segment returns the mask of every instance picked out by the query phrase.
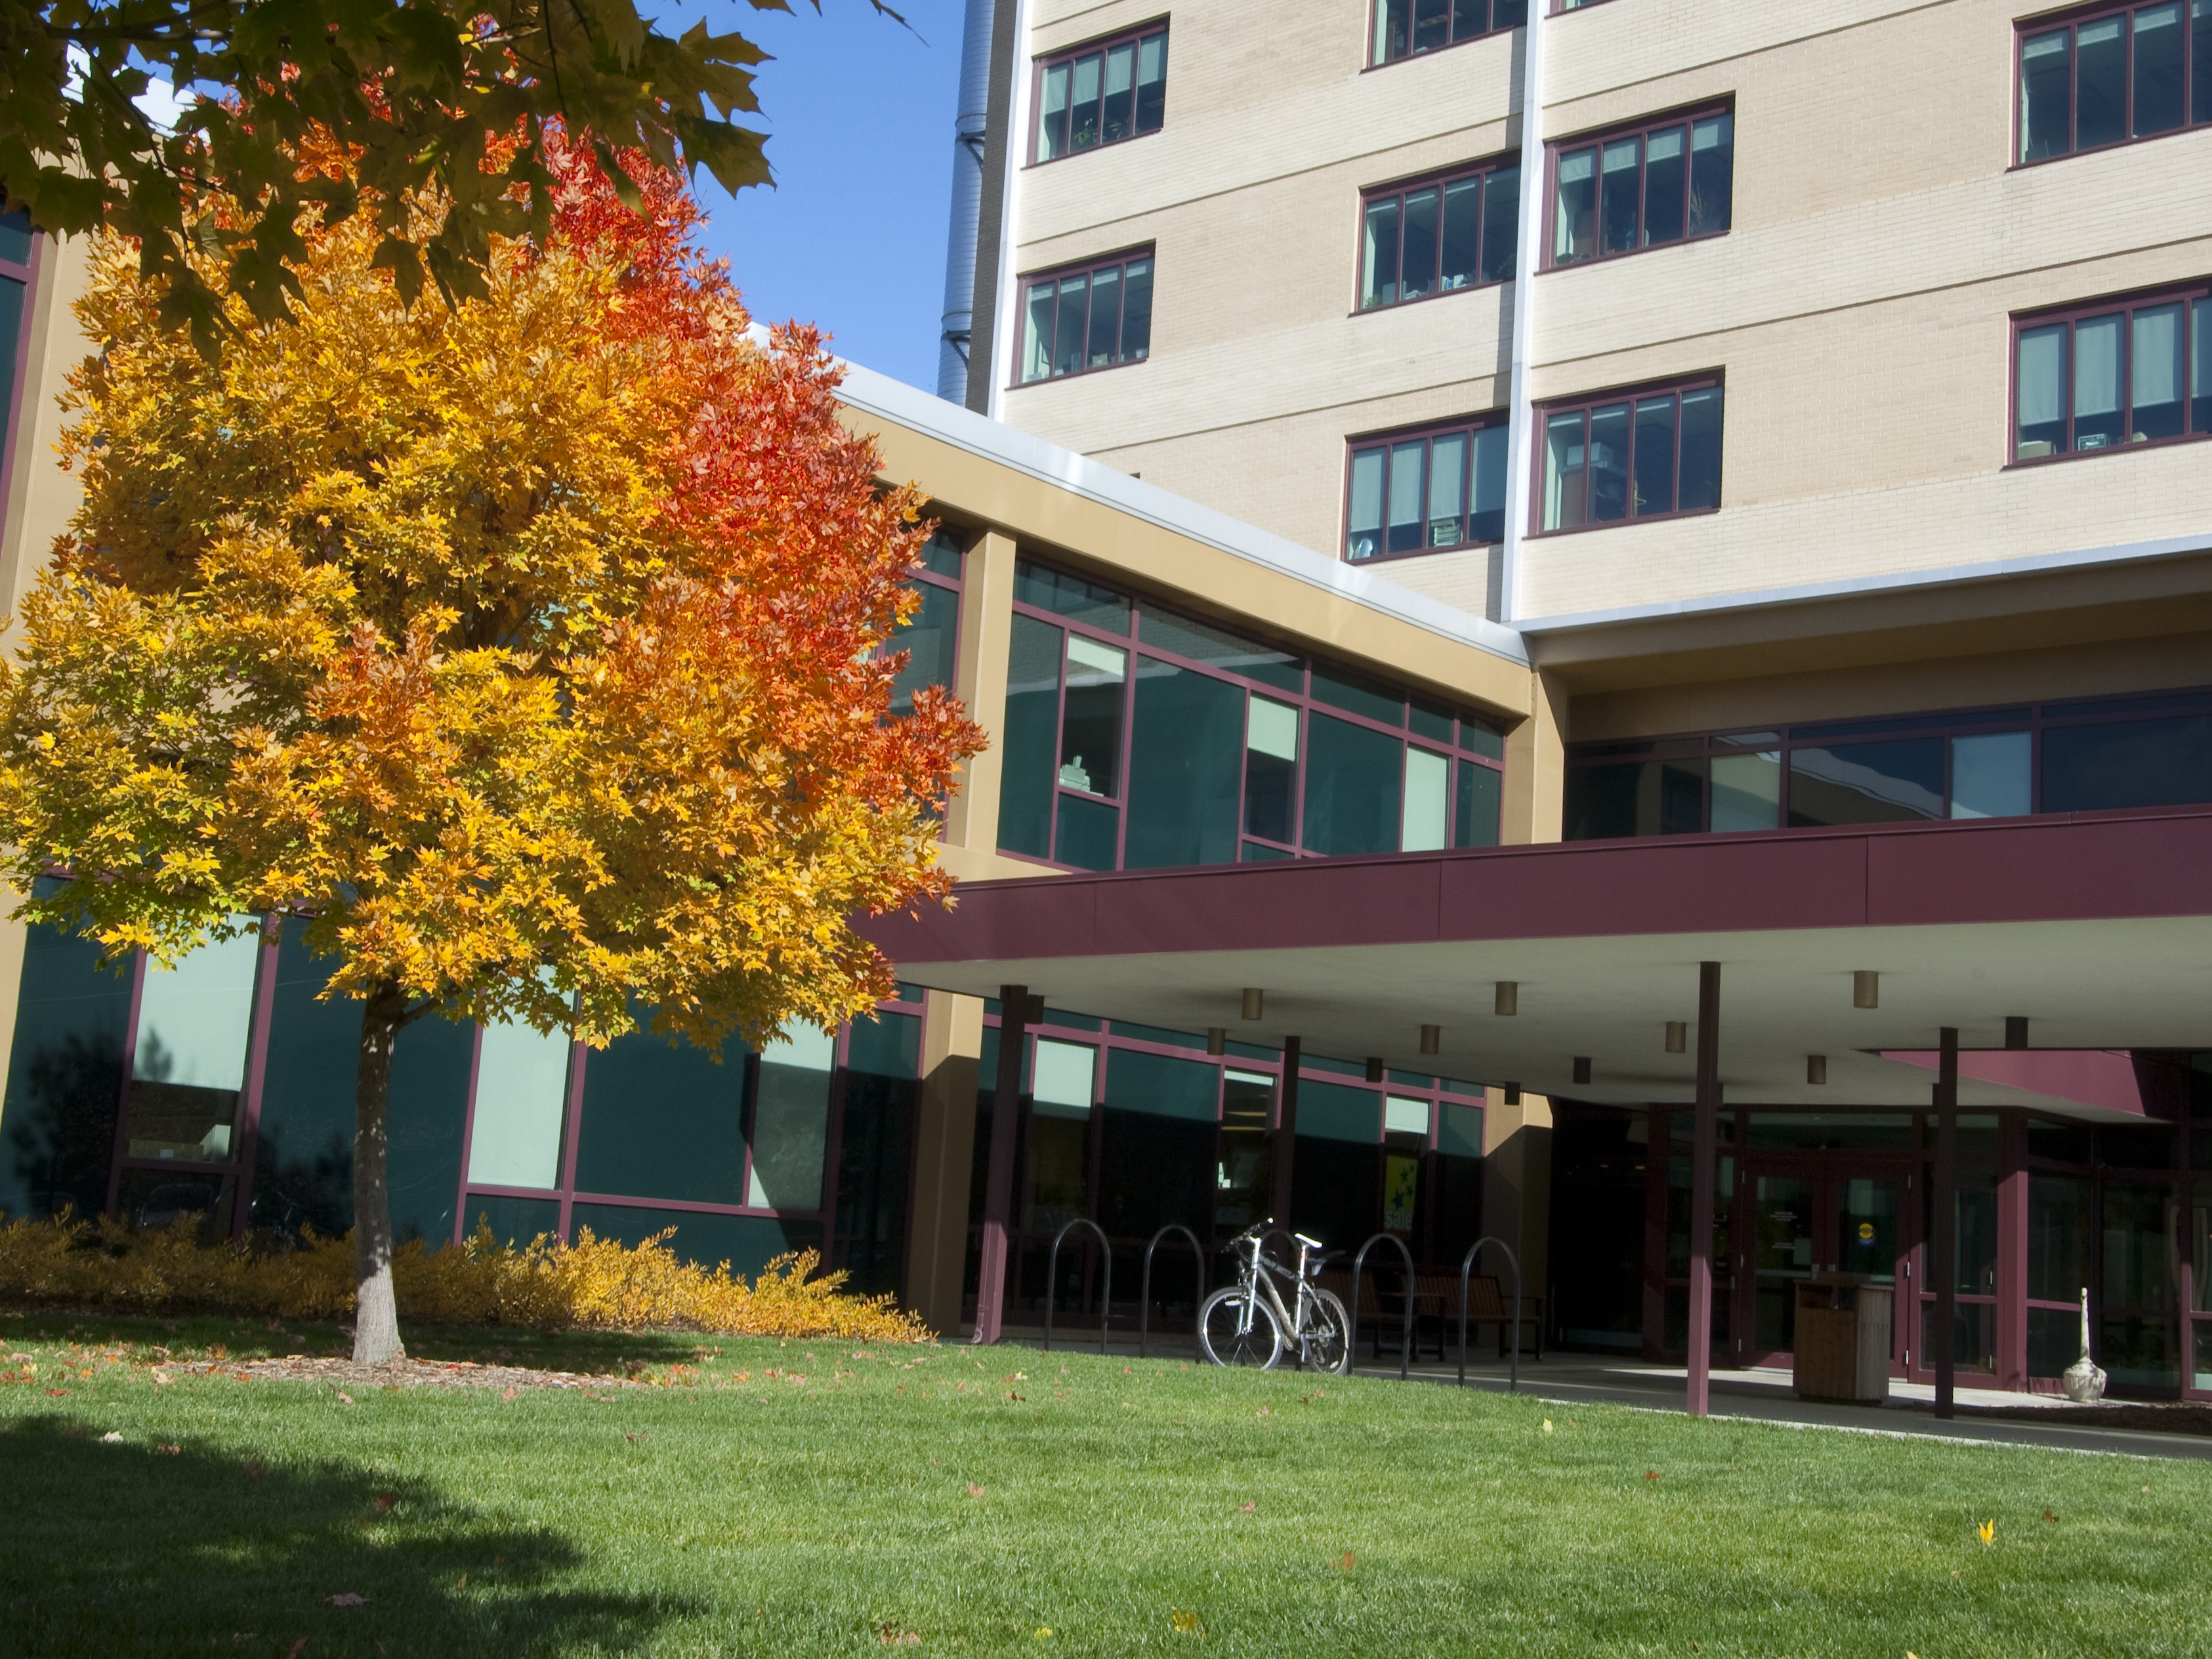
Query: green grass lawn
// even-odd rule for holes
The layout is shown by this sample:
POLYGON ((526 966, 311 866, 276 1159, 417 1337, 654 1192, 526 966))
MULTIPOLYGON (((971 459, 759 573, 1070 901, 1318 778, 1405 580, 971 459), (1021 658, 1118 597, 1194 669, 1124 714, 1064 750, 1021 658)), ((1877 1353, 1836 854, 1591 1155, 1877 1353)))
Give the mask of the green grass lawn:
POLYGON ((155 1382, 153 1343, 187 1359, 223 1343, 229 1358, 336 1348, 331 1329, 32 1314, 0 1318, 0 1653, 13 1655, 839 1654, 906 1644, 925 1653, 1455 1654, 1880 1656, 2203 1655, 2212 1651, 2212 1577, 2203 1565, 2212 1466, 1808 1431, 1375 1381, 1232 1374, 1172 1362, 945 1347, 415 1331, 415 1352, 641 1373, 653 1387, 503 1395, 486 1389, 356 1389, 218 1376, 155 1382))

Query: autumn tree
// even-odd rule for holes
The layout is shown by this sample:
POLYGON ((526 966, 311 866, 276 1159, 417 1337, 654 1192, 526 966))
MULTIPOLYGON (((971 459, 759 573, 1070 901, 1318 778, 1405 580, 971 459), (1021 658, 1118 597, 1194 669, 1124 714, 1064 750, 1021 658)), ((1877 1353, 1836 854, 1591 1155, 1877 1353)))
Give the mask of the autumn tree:
MULTIPOLYGON (((376 255, 410 289, 428 277, 445 295, 485 295, 497 239, 546 230, 562 177, 545 149, 550 131, 592 131, 602 168, 635 206, 641 201, 617 151, 627 146, 659 169, 704 167, 729 191, 769 180, 763 135, 732 118, 757 110, 751 71, 767 55, 739 33, 711 33, 702 20, 678 35, 665 33, 628 0, 37 0, 0 1, 0 191, 52 233, 84 233, 103 225, 135 237, 143 271, 161 282, 167 315, 190 323, 210 346, 229 299, 263 321, 284 313, 313 246, 297 229, 301 209, 313 204, 328 221, 365 210, 380 232, 376 255), (329 134, 351 149, 356 165, 342 172, 295 169, 289 157, 311 134, 329 134), (210 85, 223 95, 192 100, 173 124, 157 121, 146 106, 151 69, 177 90, 210 85)), ((787 0, 747 0, 755 10, 790 10, 787 0)))
MULTIPOLYGON (((307 225, 295 320, 267 323, 228 294, 231 338, 211 361, 161 319, 162 292, 123 238, 100 239, 81 318, 100 349, 73 374, 64 459, 82 474, 84 501, 21 611, 15 661, 0 667, 0 872, 27 897, 15 914, 166 961, 272 913, 304 916, 307 945, 342 963, 323 994, 361 1003, 354 1170, 360 1359, 401 1353, 392 1286, 385 1117, 394 1044, 416 1020, 520 1021, 603 1045, 648 1008, 653 1029, 708 1045, 854 1017, 891 991, 890 969, 847 917, 943 896, 932 811, 981 735, 941 692, 918 694, 910 718, 890 719, 891 634, 915 602, 905 583, 921 536, 914 490, 878 487, 875 447, 837 422, 835 368, 805 327, 757 343, 724 270, 695 253, 696 210, 678 179, 632 155, 646 201, 626 208, 594 156, 552 146, 558 185, 544 240, 493 239, 484 297, 447 307, 404 304, 369 216, 307 225)), ((334 176, 341 153, 325 145, 306 157, 334 176)))

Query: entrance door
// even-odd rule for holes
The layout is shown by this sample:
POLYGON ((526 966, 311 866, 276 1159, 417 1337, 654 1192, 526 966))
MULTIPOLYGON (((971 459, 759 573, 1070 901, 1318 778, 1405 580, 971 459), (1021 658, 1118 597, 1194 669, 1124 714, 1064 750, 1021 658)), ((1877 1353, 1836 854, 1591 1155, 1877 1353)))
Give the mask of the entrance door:
MULTIPOLYGON (((1750 1210, 1739 1284, 1738 1330, 1747 1333, 1735 1357, 1741 1364, 1788 1365, 1794 1350, 1795 1306, 1798 1285, 1817 1271, 1865 1273, 1872 1282, 1895 1287, 1908 1247, 1901 1231, 1905 1178, 1901 1173, 1795 1160, 1784 1163, 1747 1162, 1740 1206, 1750 1210)), ((1899 1352, 1893 1322, 1892 1358, 1899 1352)))

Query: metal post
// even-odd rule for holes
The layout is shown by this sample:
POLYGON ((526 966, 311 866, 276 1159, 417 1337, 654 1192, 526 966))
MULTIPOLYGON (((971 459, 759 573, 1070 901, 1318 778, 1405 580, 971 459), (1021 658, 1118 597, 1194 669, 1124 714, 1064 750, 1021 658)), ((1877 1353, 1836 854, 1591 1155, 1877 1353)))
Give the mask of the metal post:
POLYGON ((1694 1417, 1708 1415, 1712 1321, 1713 1276, 1712 1251, 1718 1112, 1721 1091, 1717 1062, 1720 963, 1710 961, 1700 963, 1694 1133, 1692 1152, 1686 1411, 1694 1417))
POLYGON ((1087 1230, 1099 1240, 1104 1259, 1103 1282, 1101 1310, 1100 1352, 1108 1352, 1111 1279, 1111 1244, 1103 1230, 1087 1218, 1077 1218, 1064 1224, 1054 1237, 1049 1251, 1046 1291, 1043 1351, 1049 1352, 1052 1347, 1057 1259, 1060 1245, 1070 1233, 1079 1229, 1087 1230))
POLYGON ((1463 1257, 1460 1291, 1459 1386, 1466 1385, 1466 1366, 1468 1289, 1471 1269, 1483 1244, 1492 1243, 1507 1255, 1514 1280, 1514 1306, 1509 1391, 1517 1392, 1519 1339, 1523 1304, 1521 1273, 1517 1255, 1502 1239, 1486 1235, 1476 1241, 1463 1257))
POLYGON ((1958 1089, 1958 1029, 1947 1026, 1940 1029, 1938 1077, 1933 1099, 1937 1121, 1932 1204, 1933 1224, 1930 1274, 1935 1283, 1934 1329, 1923 1345, 1931 1359, 1935 1377, 1935 1416, 1942 1419, 1953 1417, 1955 1374, 1956 1217, 1956 1126, 1958 1089))
POLYGON ((1007 1267, 1008 1242, 1024 1044, 1030 999, 1025 986, 1007 985, 1001 988, 1000 1041, 980 1256, 975 1343, 994 1345, 1000 1340, 1007 1267))
POLYGON ((1282 1047, 1282 1073, 1279 1088, 1278 1124, 1274 1133, 1271 1165, 1271 1212, 1274 1217, 1285 1218, 1291 1216, 1298 1091, 1298 1076, 1302 1056, 1300 1036, 1286 1036, 1282 1047))

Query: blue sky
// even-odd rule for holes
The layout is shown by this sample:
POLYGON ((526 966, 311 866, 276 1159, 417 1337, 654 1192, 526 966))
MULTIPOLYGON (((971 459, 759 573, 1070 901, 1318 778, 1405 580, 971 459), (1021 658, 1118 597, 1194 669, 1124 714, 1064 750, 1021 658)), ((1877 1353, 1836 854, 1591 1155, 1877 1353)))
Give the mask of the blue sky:
MULTIPOLYGON (((961 0, 893 0, 912 29, 880 16, 863 0, 823 0, 821 16, 802 0, 791 15, 714 7, 709 26, 738 30, 775 57, 757 71, 776 188, 744 190, 733 200, 702 172, 697 186, 710 218, 705 244, 731 263, 732 275, 759 322, 813 321, 830 333, 838 355, 926 390, 934 390, 963 6, 961 0)), ((680 32, 697 14, 664 14, 663 27, 680 32)))

